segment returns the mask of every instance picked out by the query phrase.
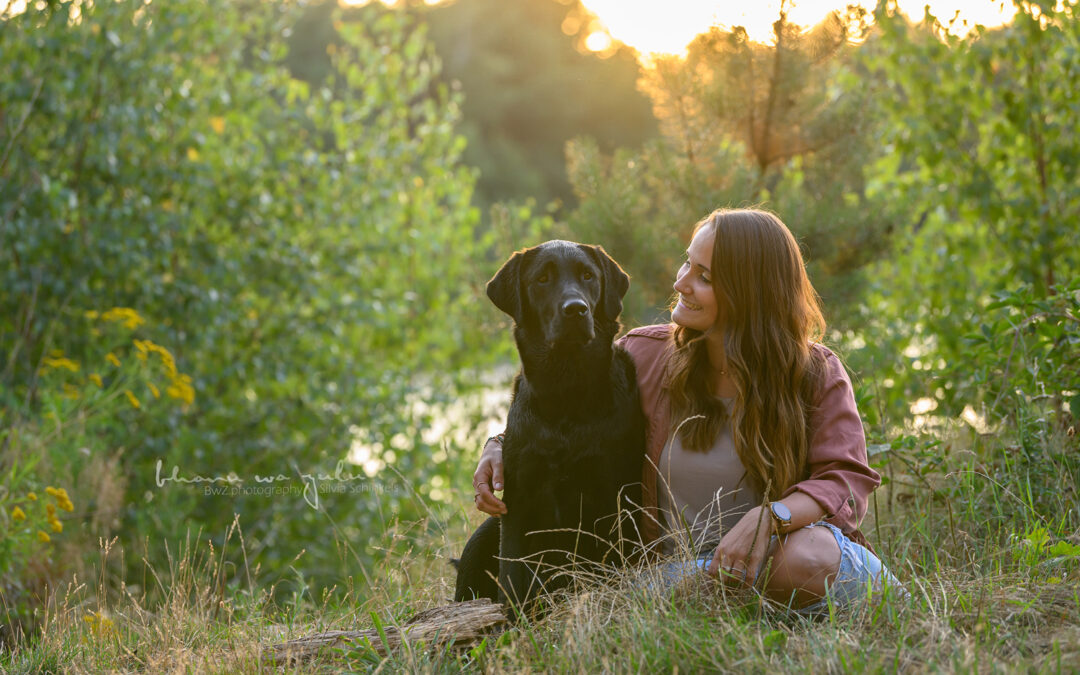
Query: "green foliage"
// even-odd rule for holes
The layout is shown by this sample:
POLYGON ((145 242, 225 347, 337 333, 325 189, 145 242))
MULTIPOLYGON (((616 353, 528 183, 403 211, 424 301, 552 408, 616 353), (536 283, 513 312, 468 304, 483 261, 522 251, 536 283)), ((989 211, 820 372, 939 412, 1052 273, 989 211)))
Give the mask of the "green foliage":
POLYGON ((96 549, 100 537, 107 537, 117 528, 124 505, 124 484, 128 481, 118 463, 124 451, 109 442, 119 435, 131 441, 138 436, 122 430, 148 417, 188 407, 194 400, 190 376, 178 370, 171 352, 161 345, 131 337, 146 321, 131 308, 112 308, 104 312, 63 312, 64 324, 92 338, 77 361, 55 348, 40 356, 30 384, 22 391, 4 389, 2 398, 7 425, 0 436, 0 465, 7 470, 0 478, 0 585, 9 631, 27 627, 39 613, 40 600, 59 576, 71 568, 79 569, 78 551, 96 549))
POLYGON ((593 137, 607 150, 620 146, 636 147, 657 133, 650 102, 636 87, 641 71, 634 51, 620 46, 597 56, 582 45, 594 20, 579 0, 458 0, 422 10, 434 43, 445 65, 444 80, 459 84, 464 95, 462 131, 468 139, 463 161, 479 169, 478 201, 482 206, 502 200, 573 203, 575 195, 567 181, 564 151, 567 142, 579 134, 593 137))
POLYGON ((854 43, 866 31, 865 17, 857 11, 847 15, 834 14, 806 34, 782 17, 777 23, 777 40, 771 46, 750 42, 741 28, 726 32, 716 28, 694 40, 686 58, 659 59, 642 82, 661 120, 662 139, 637 150, 620 149, 609 155, 588 138, 575 141, 568 150, 568 170, 581 206, 568 216, 568 227, 576 237, 604 244, 635 278, 627 304, 629 323, 653 321, 671 294, 670 284, 693 225, 717 207, 762 205, 777 212, 804 246, 812 280, 825 299, 830 321, 845 329, 861 294, 861 270, 882 253, 899 208, 866 195, 863 166, 879 152, 874 141, 875 119, 865 114, 866 88, 862 73, 853 68, 854 43))
MULTIPOLYGON (((491 364, 503 337, 477 324, 474 307, 488 270, 474 269, 489 245, 475 236, 479 215, 470 205, 474 176, 460 166, 459 101, 437 83, 439 68, 422 29, 400 14, 371 10, 340 23, 327 84, 314 87, 292 77, 283 65, 294 8, 272 2, 54 3, 3 19, 0 37, 0 151, 0 384, 7 397, 26 400, 30 416, 44 414, 46 401, 34 382, 38 362, 54 348, 85 364, 100 340, 71 308, 135 307, 148 321, 133 336, 170 346, 179 370, 192 376, 190 405, 118 414, 99 430, 91 451, 118 454, 126 481, 125 508, 116 531, 130 545, 147 535, 174 541, 192 526, 218 532, 240 512, 258 562, 277 575, 306 548, 297 568, 325 583, 342 574, 341 560, 321 532, 335 528, 353 547, 346 567, 356 573, 373 555, 365 546, 389 514, 416 516, 415 503, 392 474, 323 481, 323 489, 346 484, 358 489, 322 495, 316 510, 297 496, 209 496, 204 485, 156 481, 156 462, 184 477, 273 476, 297 488, 309 485, 303 474, 328 473, 357 446, 367 448, 372 469, 388 462, 424 495, 435 481, 461 483, 443 434, 431 427, 438 410, 475 385, 475 371, 491 364)), ((56 483, 78 479, 76 458, 54 464, 56 483)), ((2 426, 12 425, 13 412, 5 407, 2 426)))
POLYGON ((863 316, 872 352, 856 358, 892 384, 886 406, 891 415, 906 415, 905 405, 921 396, 934 398, 944 415, 957 415, 967 406, 994 408, 1017 387, 1028 398, 1045 395, 1059 400, 1065 391, 1075 391, 1078 329, 1073 312, 1080 255, 1075 244, 1080 213, 1079 167, 1080 144, 1072 125, 1077 105, 1080 70, 1080 19, 1075 1, 1056 6, 1019 2, 1014 22, 994 32, 981 28, 965 40, 946 35, 941 24, 929 14, 920 26, 909 26, 889 5, 878 9, 881 36, 864 50, 868 66, 876 72, 874 98, 887 124, 883 127, 886 152, 874 166, 870 193, 879 199, 907 204, 913 209, 911 225, 874 272, 875 282, 863 316))

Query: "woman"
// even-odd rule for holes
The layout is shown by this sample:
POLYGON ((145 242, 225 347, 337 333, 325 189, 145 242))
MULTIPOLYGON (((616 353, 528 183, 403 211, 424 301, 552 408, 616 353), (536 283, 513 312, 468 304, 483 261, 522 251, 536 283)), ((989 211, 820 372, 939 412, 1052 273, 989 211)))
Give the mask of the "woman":
MULTIPOLYGON (((864 434, 847 373, 835 355, 819 343, 826 327, 795 238, 776 215, 758 210, 717 210, 699 223, 673 287, 678 294, 669 324, 632 330, 619 342, 635 358, 643 408, 650 425, 644 476, 645 536, 653 541, 662 534, 687 534, 704 571, 736 584, 758 585, 759 575, 769 570, 759 586, 770 598, 812 611, 823 608, 827 589, 835 604, 866 594, 867 585, 898 584, 870 549, 858 528, 870 495, 881 479, 867 464, 864 434)), ((477 509, 495 516, 506 508, 491 492, 503 483, 499 438, 489 439, 473 479, 477 509)), ((662 544, 670 551, 671 535, 662 544)))

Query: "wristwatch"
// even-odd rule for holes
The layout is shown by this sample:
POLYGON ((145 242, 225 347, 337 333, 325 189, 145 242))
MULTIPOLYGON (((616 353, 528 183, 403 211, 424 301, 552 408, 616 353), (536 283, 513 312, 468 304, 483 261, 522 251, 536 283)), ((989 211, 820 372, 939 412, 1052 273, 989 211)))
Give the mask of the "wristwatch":
POLYGON ((777 501, 769 502, 768 507, 776 526, 777 532, 782 534, 791 524, 792 515, 789 508, 781 502, 777 501))

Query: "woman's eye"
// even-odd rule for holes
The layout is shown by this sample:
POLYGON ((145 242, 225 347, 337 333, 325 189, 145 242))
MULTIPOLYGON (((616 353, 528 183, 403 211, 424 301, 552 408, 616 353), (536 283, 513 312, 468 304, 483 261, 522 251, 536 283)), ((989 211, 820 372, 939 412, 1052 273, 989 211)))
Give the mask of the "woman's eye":
POLYGON ((702 282, 707 284, 711 284, 711 282, 709 278, 708 278, 704 275, 699 275, 699 277, 702 282))

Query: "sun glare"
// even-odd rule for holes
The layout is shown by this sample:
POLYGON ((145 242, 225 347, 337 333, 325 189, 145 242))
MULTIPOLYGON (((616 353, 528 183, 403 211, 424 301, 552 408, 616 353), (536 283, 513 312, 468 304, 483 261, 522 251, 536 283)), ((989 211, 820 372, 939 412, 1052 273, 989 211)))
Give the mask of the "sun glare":
POLYGON ((597 31, 590 34, 585 41, 585 46, 590 50, 594 52, 603 52, 611 48, 613 41, 608 33, 601 31, 597 31))
MULTIPOLYGON (((772 26, 779 14, 780 0, 757 0, 746 2, 687 0, 670 0, 660 3, 655 0, 583 0, 584 5, 597 16, 611 37, 635 48, 642 53, 683 54, 689 42, 698 34, 715 25, 727 28, 743 25, 751 39, 763 42, 772 41, 772 26)), ((1015 11, 1010 3, 988 0, 898 0, 899 9, 914 18, 921 18, 925 6, 929 4, 933 13, 945 24, 958 13, 953 32, 964 34, 972 29, 976 23, 989 26, 1001 25, 1011 19, 1015 11)), ((834 0, 802 0, 798 2, 785 2, 791 23, 808 26, 816 24, 832 10, 844 7, 848 2, 834 0)), ((872 10, 875 4, 872 0, 857 0, 853 3, 872 10)))

